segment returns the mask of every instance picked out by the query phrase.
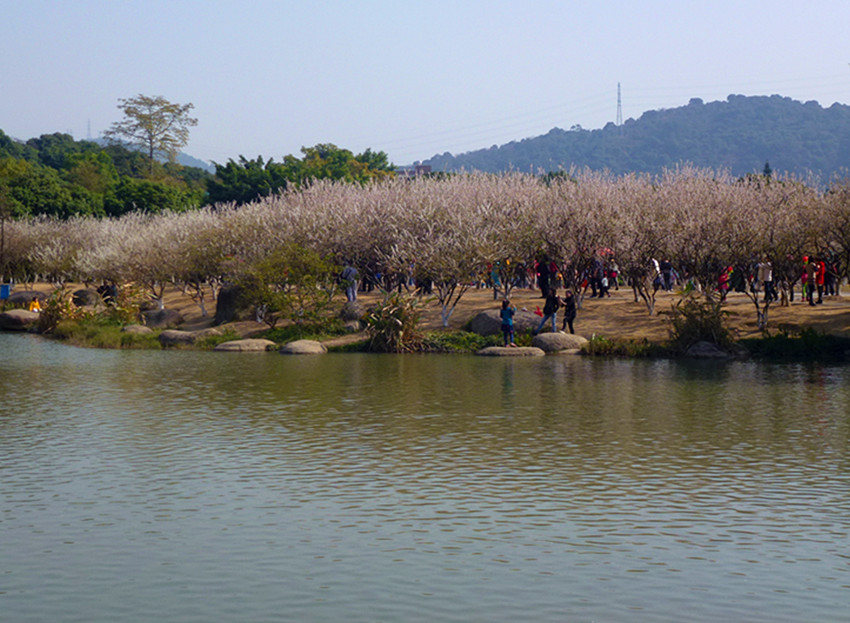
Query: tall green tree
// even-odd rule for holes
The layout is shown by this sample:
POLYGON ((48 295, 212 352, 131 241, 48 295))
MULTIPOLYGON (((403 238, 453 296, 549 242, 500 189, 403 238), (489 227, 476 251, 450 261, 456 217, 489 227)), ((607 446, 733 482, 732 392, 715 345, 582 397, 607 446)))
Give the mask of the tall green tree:
POLYGON ((153 214, 167 211, 174 212, 181 212, 199 207, 203 199, 203 192, 198 190, 191 190, 180 184, 174 182, 145 179, 140 180, 124 176, 110 192, 105 196, 104 207, 106 214, 110 216, 119 216, 132 212, 142 212, 153 214))
POLYGON ((230 159, 226 165, 215 163, 216 172, 215 177, 207 181, 208 199, 210 204, 233 202, 238 206, 286 189, 289 182, 287 178, 287 169, 284 165, 274 162, 272 158, 266 163, 260 155, 254 160, 249 160, 240 155, 238 163, 230 159))
POLYGON ((197 125, 198 121, 188 114, 195 107, 192 103, 182 104, 172 103, 161 96, 151 97, 140 94, 132 98, 120 98, 118 107, 123 113, 124 119, 114 123, 105 133, 107 139, 118 142, 123 141, 145 150, 149 160, 149 170, 152 174, 155 156, 160 152, 173 161, 180 149, 188 143, 189 128, 197 125))
POLYGON ((6 195, 11 207, 12 217, 29 215, 36 216, 44 215, 62 218, 78 215, 103 215, 102 199, 82 186, 66 182, 55 169, 35 163, 3 157, 0 161, 0 180, 6 188, 6 195))
POLYGON ((284 158, 284 164, 290 169, 290 176, 303 184, 312 179, 327 179, 342 180, 361 183, 393 175, 394 168, 388 161, 387 155, 383 152, 372 152, 370 148, 361 154, 355 155, 349 150, 328 143, 302 148, 303 158, 299 159, 291 155, 284 158))
POLYGON ((96 143, 89 141, 75 141, 71 134, 62 133, 44 134, 37 138, 32 138, 27 141, 27 145, 37 150, 39 163, 57 170, 67 167, 71 158, 79 154, 92 153, 97 153, 101 151, 101 147, 96 143))
POLYGON ((0 158, 7 157, 32 161, 38 160, 38 152, 32 147, 24 143, 19 142, 13 139, 0 130, 0 158))

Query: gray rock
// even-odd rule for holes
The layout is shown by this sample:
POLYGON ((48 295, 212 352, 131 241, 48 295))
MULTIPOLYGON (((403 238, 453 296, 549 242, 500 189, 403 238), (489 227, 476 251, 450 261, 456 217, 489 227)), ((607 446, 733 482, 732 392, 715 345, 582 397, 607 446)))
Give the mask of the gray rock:
POLYGON ((183 323, 183 318, 181 314, 175 310, 167 309, 161 310, 153 310, 141 312, 146 326, 153 328, 173 328, 183 323))
POLYGON ((188 345, 193 345, 197 338, 197 336, 195 332, 184 331, 169 329, 164 331, 157 337, 163 346, 188 345))
POLYGON ((320 342, 311 340, 296 340, 285 345, 278 351, 282 354, 323 354, 327 352, 327 348, 320 342))
POLYGON ((532 345, 548 353, 574 349, 579 349, 588 342, 587 339, 581 336, 562 332, 550 333, 541 333, 532 339, 532 345))
POLYGON ((146 326, 135 324, 125 325, 120 331, 133 334, 143 334, 152 333, 152 329, 146 326))
POLYGON ((273 341, 265 339, 253 338, 224 342, 216 346, 213 350, 222 352, 264 352, 272 349, 276 345, 273 341))
POLYGON ((545 352, 541 349, 536 347, 502 347, 495 346, 484 348, 475 354, 481 356, 504 357, 517 357, 544 356, 545 352))
POLYGON ((727 359, 731 356, 726 352, 722 350, 716 345, 706 341, 699 341, 692 345, 685 353, 687 357, 703 359, 727 359))
MULTIPOLYGON (((470 330, 479 335, 497 335, 501 333, 501 321, 499 309, 490 309, 482 312, 475 316, 470 323, 470 330)), ((540 322, 541 318, 532 312, 527 311, 517 310, 514 316, 514 327, 515 333, 521 333, 536 329, 540 322)))
POLYGON ((74 305, 78 307, 91 306, 95 306, 102 302, 102 299, 99 293, 93 289, 84 288, 77 290, 72 293, 72 301, 74 305))
POLYGON ((363 328, 362 323, 358 320, 345 321, 344 325, 345 329, 350 333, 355 333, 360 332, 363 328))
POLYGON ((347 301, 340 312, 340 318, 344 321, 358 321, 363 317, 366 312, 365 307, 360 303, 356 301, 347 301))
POLYGON ((581 349, 566 349, 555 352, 558 355, 567 355, 571 356, 576 355, 581 355, 582 351, 581 349))
POLYGON ((11 293, 7 301, 8 304, 13 306, 18 305, 28 305, 33 299, 37 299, 42 303, 49 297, 47 294, 33 290, 23 290, 11 293))
POLYGON ((39 315, 37 312, 32 312, 22 309, 13 309, 0 313, 0 330, 21 331, 26 331, 32 328, 38 323, 39 315))

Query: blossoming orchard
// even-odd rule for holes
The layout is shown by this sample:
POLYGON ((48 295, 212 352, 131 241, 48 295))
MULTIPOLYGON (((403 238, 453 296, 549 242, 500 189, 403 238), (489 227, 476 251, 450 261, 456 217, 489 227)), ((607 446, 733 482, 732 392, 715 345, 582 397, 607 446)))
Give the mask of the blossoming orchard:
MULTIPOLYGON (((556 262, 562 284, 581 293, 585 277, 598 261, 615 262, 621 279, 635 290, 635 301, 652 314, 657 280, 656 259, 670 258, 686 286, 709 297, 720 297, 718 286, 729 267, 744 267, 751 280, 760 258, 770 258, 776 288, 786 295, 805 271, 803 256, 829 257, 844 278, 850 261, 850 182, 842 180, 821 191, 820 185, 788 177, 768 179, 759 175, 738 180, 718 171, 682 167, 657 177, 579 171, 546 180, 529 174, 467 174, 442 178, 392 179, 364 185, 324 181, 238 207, 226 204, 194 211, 153 215, 135 213, 115 218, 5 220, 0 270, 3 281, 96 282, 137 283, 161 304, 163 288, 172 283, 192 292, 200 305, 214 297, 220 286, 282 249, 303 249, 337 267, 352 263, 363 277, 390 291, 402 283, 426 286, 441 306, 444 326, 462 295, 473 284, 496 274, 507 289, 542 258, 556 262)), ((766 312, 764 299, 747 287, 761 321, 766 312)), ((335 278, 334 270, 316 280, 335 278)))

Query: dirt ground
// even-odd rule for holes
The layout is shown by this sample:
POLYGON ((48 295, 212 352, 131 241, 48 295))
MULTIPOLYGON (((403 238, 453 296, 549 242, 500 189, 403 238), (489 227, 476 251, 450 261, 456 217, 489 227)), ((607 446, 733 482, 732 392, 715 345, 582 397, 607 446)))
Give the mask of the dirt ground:
MULTIPOLYGON (((669 337, 669 310, 680 297, 675 293, 659 292, 656 301, 656 314, 651 317, 642 301, 636 303, 631 289, 612 290, 609 298, 585 298, 575 322, 575 332, 588 338, 594 334, 610 338, 662 341, 669 337)), ((812 307, 797 296, 794 302, 784 308, 775 302, 769 309, 768 328, 772 334, 783 328, 796 332, 804 328, 813 328, 823 333, 850 337, 850 296, 842 295, 823 298, 823 304, 812 307)), ((730 293, 724 308, 729 313, 728 321, 738 338, 755 337, 762 335, 756 325, 756 310, 750 299, 744 293, 730 293)), ((168 288, 165 297, 165 307, 179 311, 185 320, 182 329, 195 330, 211 326, 215 308, 215 301, 207 301, 208 316, 204 318, 198 305, 176 288, 168 288)), ((461 328, 475 315, 487 309, 498 309, 501 300, 494 300, 492 289, 473 289, 466 292, 450 318, 449 326, 453 329, 461 328)), ((543 303, 539 290, 514 289, 511 294, 512 303, 519 309, 534 310, 543 303)), ((425 330, 439 330, 441 326, 439 305, 434 299, 426 308, 420 326, 425 330)), ((249 320, 231 323, 227 326, 243 337, 248 337, 264 330, 267 326, 249 320)), ((380 293, 360 294, 358 300, 367 306, 381 299, 380 293)), ((35 288, 42 291, 51 291, 51 286, 39 283, 35 288)))
MULTIPOLYGON (((622 288, 612 291, 609 298, 585 298, 575 323, 576 333, 588 337, 594 334, 612 338, 663 341, 669 337, 669 310, 679 298, 675 293, 658 292, 656 303, 656 315, 650 316, 643 301, 635 302, 632 290, 622 288)), ((769 307, 768 328, 773 334, 784 327, 793 331, 809 327, 828 334, 850 336, 850 296, 824 297, 823 304, 812 307, 798 298, 788 306, 782 307, 776 302, 769 307)), ((750 299, 744 293, 730 293, 724 308, 729 312, 728 321, 738 338, 755 337, 762 335, 756 325, 756 310, 750 299)), ((491 289, 469 289, 461 299, 450 319, 450 328, 459 329, 482 310, 499 308, 500 300, 494 300, 491 289)), ((166 306, 180 311, 186 319, 186 329, 202 328, 211 324, 211 318, 202 318, 198 305, 174 289, 166 297, 166 306)), ((517 308, 533 311, 544 303, 539 290, 513 289, 510 299, 517 308)), ((424 330, 439 330, 441 325, 439 304, 433 300, 426 308, 421 325, 424 330)), ((264 326, 252 321, 244 321, 230 325, 242 336, 264 330, 264 326)), ((380 294, 360 294, 358 300, 367 306, 380 300, 380 294)), ((208 305, 210 314, 214 314, 214 301, 208 305)))

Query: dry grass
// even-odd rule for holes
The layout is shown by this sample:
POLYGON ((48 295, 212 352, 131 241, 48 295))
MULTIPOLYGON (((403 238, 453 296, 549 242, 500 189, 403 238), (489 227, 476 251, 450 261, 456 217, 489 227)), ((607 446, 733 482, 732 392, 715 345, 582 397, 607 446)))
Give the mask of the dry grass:
MULTIPOLYGON (((642 302, 635 303, 632 291, 621 287, 619 291, 611 291, 611 298, 597 299, 586 298, 575 322, 576 333, 589 337, 594 334, 611 338, 646 340, 657 342, 667 340, 669 322, 667 313, 678 298, 675 293, 658 292, 655 316, 649 316, 642 302)), ((770 307, 768 329, 774 334, 784 327, 794 331, 811 328, 823 333, 850 337, 850 296, 824 297, 824 304, 813 307, 798 298, 786 308, 775 304, 770 307)), ((752 302, 744 294, 731 293, 724 308, 729 314, 729 324, 738 338, 757 337, 761 334, 756 325, 756 313, 752 302)), ((210 316, 203 318, 199 306, 177 288, 169 288, 165 296, 166 307, 179 311, 185 318, 184 329, 193 330, 211 326, 216 303, 210 300, 207 305, 210 316)), ((478 313, 487 309, 498 309, 500 301, 493 301, 492 289, 472 289, 464 295, 450 319, 450 328, 459 329, 478 313)), ((533 311, 544 302, 538 290, 515 289, 510 297, 517 308, 533 311)), ((422 328, 427 331, 441 329, 440 310, 436 302, 430 302, 422 318, 422 328)), ((225 325, 241 336, 246 337, 263 331, 267 326, 251 321, 241 321, 225 325)), ((380 299, 380 294, 372 293, 360 295, 361 302, 367 305, 380 299)), ((40 284, 35 289, 49 291, 51 286, 40 284)))

